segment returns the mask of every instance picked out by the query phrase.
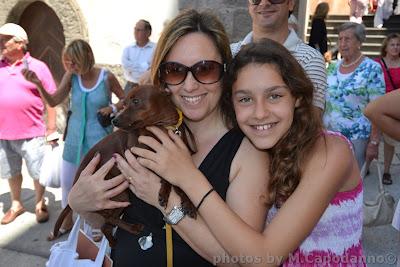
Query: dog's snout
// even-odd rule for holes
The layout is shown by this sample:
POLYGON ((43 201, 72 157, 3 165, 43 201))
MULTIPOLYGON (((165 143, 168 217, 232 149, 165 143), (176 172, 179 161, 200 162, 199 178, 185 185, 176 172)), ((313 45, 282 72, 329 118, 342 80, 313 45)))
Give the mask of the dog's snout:
POLYGON ((111 123, 114 127, 118 127, 119 123, 119 121, 118 117, 115 117, 115 118, 111 120, 111 123))

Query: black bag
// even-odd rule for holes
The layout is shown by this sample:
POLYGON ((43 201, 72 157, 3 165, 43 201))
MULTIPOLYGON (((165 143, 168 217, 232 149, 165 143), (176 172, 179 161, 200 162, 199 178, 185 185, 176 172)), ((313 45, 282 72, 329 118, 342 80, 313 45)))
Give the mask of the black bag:
POLYGON ((106 127, 110 126, 111 124, 112 119, 114 118, 114 114, 110 113, 112 114, 104 115, 99 112, 97 112, 97 118, 101 126, 105 128, 106 127))

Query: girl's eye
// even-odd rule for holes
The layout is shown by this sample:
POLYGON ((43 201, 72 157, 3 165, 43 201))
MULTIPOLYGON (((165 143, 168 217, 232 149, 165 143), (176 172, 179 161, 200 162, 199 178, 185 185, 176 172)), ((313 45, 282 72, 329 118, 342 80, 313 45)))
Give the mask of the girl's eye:
POLYGON ((251 102, 251 98, 249 97, 241 97, 238 101, 242 103, 247 103, 251 102))
POLYGON ((268 96, 268 99, 273 100, 277 100, 282 97, 281 95, 277 94, 272 94, 268 96))

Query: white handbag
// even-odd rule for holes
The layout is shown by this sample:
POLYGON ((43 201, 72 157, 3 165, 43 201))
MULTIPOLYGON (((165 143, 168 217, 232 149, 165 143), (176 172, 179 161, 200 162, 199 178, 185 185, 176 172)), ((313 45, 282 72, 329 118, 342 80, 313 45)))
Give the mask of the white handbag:
POLYGON ((62 143, 57 143, 53 145, 49 144, 45 147, 46 150, 43 159, 40 171, 39 183, 45 187, 60 188, 60 172, 62 160, 63 147, 62 143))
POLYGON ((102 267, 105 256, 108 243, 107 239, 103 236, 98 253, 96 257, 95 261, 88 259, 80 259, 77 250, 78 239, 80 228, 80 217, 79 215, 66 241, 59 242, 53 245, 50 250, 50 255, 49 259, 46 263, 46 267, 102 267))
MULTIPOLYGON (((382 176, 379 164, 377 161, 378 179, 379 183, 377 195, 375 199, 371 201, 364 201, 363 206, 363 226, 369 227, 389 224, 392 223, 394 212, 395 206, 394 208, 395 201, 392 195, 384 189, 382 182, 382 176)), ((364 174, 365 172, 365 163, 360 173, 364 174)))

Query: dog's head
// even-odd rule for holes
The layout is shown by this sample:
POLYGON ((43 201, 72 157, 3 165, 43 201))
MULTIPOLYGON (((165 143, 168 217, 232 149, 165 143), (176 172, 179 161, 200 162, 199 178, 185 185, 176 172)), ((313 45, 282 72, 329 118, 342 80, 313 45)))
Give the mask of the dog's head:
POLYGON ((158 126, 173 126, 177 124, 179 120, 179 115, 177 110, 171 99, 170 95, 158 87, 150 85, 142 85, 133 88, 126 97, 124 101, 124 110, 112 121, 113 125, 121 129, 129 131, 142 128, 153 125, 158 126))

